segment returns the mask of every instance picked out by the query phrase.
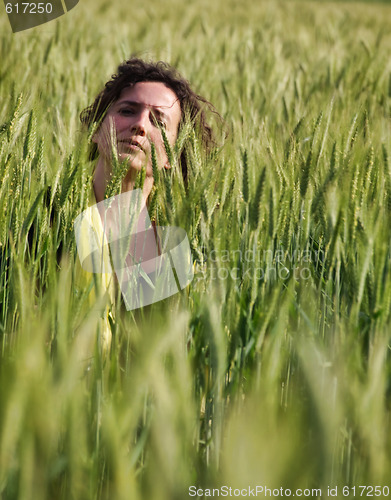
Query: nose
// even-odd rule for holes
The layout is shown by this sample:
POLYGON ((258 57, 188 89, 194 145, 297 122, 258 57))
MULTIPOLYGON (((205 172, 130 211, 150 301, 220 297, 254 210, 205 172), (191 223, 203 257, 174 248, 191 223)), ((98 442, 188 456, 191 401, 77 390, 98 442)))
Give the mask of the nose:
POLYGON ((131 132, 135 134, 135 135, 139 135, 143 137, 146 136, 147 132, 148 116, 148 111, 149 110, 145 109, 135 115, 130 126, 131 132))

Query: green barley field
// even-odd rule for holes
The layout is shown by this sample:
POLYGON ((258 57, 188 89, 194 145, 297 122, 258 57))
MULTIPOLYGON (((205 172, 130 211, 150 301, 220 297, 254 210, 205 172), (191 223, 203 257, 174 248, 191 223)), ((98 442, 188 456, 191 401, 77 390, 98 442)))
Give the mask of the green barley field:
POLYGON ((64 17, 28 31, 12 34, 3 5, 0 11, 0 500, 175 500, 213 496, 287 496, 328 497, 328 487, 336 497, 391 496, 391 6, 384 3, 207 0, 126 2, 119 0, 83 0, 64 17), (126 311, 119 296, 111 312, 112 343, 109 350, 101 347, 102 304, 90 305, 87 295, 94 285, 94 275, 77 288, 77 255, 72 222, 87 206, 93 166, 87 156, 88 140, 78 117, 122 61, 132 55, 171 62, 216 107, 224 121, 213 120, 219 147, 212 159, 204 156, 195 133, 188 138, 189 182, 186 189, 177 171, 157 179, 157 198, 153 215, 159 222, 185 228, 191 245, 195 273, 193 282, 178 295, 137 311, 126 311))

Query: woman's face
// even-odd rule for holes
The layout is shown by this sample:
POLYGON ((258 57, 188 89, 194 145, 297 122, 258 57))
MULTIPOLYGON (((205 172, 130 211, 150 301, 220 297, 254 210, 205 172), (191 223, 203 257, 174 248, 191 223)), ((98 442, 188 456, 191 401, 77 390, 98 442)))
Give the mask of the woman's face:
POLYGON ((111 136, 114 132, 118 155, 120 161, 128 159, 130 168, 138 171, 145 165, 147 175, 152 176, 151 143, 155 145, 159 167, 165 166, 169 167, 160 128, 163 127, 171 146, 176 142, 181 115, 180 103, 175 93, 162 82, 140 82, 123 90, 119 98, 109 109, 93 139, 98 147, 99 154, 107 163, 111 165, 111 136))

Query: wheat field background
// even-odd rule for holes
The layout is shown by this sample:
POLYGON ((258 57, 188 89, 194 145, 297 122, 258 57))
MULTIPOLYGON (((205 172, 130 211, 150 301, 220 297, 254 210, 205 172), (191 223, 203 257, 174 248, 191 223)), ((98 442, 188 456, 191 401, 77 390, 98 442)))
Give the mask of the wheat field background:
POLYGON ((188 499, 190 485, 205 488, 262 486, 294 489, 337 487, 353 499, 353 486, 366 485, 391 487, 391 363, 390 354, 391 254, 391 6, 383 3, 264 1, 151 0, 140 4, 119 1, 83 0, 61 19, 16 35, 11 32, 3 5, 0 10, 0 496, 1 500, 188 499), (87 159, 87 139, 77 118, 121 62, 132 54, 170 62, 220 111, 225 126, 215 122, 221 147, 214 159, 205 159, 193 135, 187 193, 176 174, 162 180, 157 207, 158 220, 185 228, 192 248, 195 278, 186 291, 141 311, 125 312, 118 299, 112 322, 113 339, 109 352, 101 350, 99 307, 90 308, 87 298, 94 277, 81 289, 75 288, 77 258, 72 221, 87 206, 93 166, 87 159))

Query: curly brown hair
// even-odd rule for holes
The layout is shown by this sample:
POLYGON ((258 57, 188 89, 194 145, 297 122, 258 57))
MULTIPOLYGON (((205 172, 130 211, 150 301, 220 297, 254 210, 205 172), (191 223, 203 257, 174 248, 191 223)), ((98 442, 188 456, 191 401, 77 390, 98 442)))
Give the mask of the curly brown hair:
MULTIPOLYGON (((209 154, 216 145, 212 129, 207 120, 207 110, 220 117, 212 104, 203 97, 197 94, 192 90, 188 81, 180 75, 176 69, 164 62, 147 62, 141 59, 134 57, 118 66, 117 73, 106 83, 104 88, 96 97, 93 103, 81 112, 80 117, 81 122, 89 127, 96 123, 100 124, 104 118, 110 105, 119 99, 123 89, 134 85, 140 82, 162 82, 175 93, 180 103, 181 111, 181 120, 179 124, 179 132, 187 119, 192 124, 199 134, 204 151, 209 154)), ((181 169, 184 180, 186 181, 188 172, 185 147, 183 148, 180 158, 181 169)), ((90 159, 95 159, 98 155, 97 145, 92 143, 90 149, 90 159)))

